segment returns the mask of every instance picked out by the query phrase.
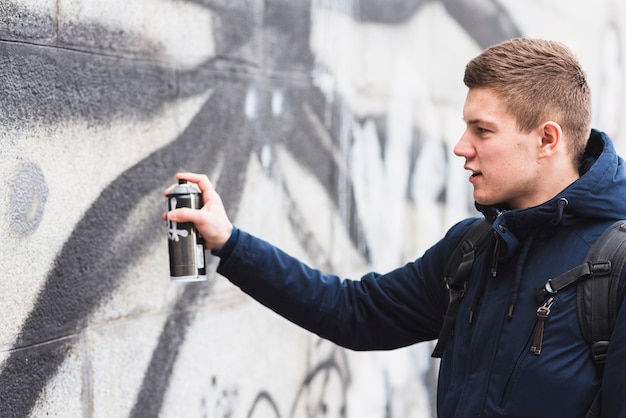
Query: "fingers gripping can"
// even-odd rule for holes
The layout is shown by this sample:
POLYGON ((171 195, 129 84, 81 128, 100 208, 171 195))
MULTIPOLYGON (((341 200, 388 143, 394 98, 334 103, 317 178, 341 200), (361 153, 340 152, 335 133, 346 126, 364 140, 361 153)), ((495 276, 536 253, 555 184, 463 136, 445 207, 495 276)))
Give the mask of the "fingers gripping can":
MULTIPOLYGON (((170 281, 188 282, 193 281, 202 281, 207 279, 204 246, 204 240, 195 227, 193 223, 179 223, 167 220, 168 232, 168 243, 170 266, 170 281)), ((202 197, 199 191, 185 180, 179 180, 179 184, 170 191, 167 196, 167 211, 179 208, 201 209, 202 205, 202 197)))

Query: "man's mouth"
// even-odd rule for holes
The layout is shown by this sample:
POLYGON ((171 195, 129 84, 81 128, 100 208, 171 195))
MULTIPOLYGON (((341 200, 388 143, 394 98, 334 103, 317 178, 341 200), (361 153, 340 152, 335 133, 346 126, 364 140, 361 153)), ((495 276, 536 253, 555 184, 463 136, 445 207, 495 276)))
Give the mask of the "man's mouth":
POLYGON ((475 172, 473 171, 470 176, 470 179, 468 180, 472 181, 479 177, 480 176, 482 176, 482 173, 480 172, 475 172))

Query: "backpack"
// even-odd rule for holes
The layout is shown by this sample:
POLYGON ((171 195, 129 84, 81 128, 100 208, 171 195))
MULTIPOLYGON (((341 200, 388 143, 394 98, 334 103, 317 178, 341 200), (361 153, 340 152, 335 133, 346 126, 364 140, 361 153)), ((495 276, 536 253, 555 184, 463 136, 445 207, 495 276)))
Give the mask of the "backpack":
MULTIPOLYGON (((547 281, 544 287, 535 290, 535 297, 540 305, 537 311, 538 318, 531 350, 535 354, 540 355, 543 323, 549 314, 549 310, 552 303, 552 296, 570 285, 577 284, 577 304, 578 320, 584 339, 590 346, 592 358, 600 373, 602 373, 611 334, 617 313, 617 295, 621 272, 626 258, 626 220, 619 220, 604 231, 592 246, 581 264, 556 277, 547 281)), ((468 278, 475 258, 486 247, 493 232, 490 223, 483 219, 473 223, 455 248, 444 270, 444 279, 449 292, 449 302, 437 344, 431 356, 440 359, 452 334, 461 300, 465 292, 468 278)), ((586 417, 600 417, 600 394, 598 393, 586 417)))

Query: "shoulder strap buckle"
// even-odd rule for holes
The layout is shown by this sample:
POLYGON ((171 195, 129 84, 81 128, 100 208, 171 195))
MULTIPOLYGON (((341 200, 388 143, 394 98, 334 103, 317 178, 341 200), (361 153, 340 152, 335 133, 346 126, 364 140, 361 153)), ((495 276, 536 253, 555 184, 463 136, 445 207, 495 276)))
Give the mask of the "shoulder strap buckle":
POLYGON ((602 365, 605 363, 608 350, 609 341, 603 340, 594 342, 591 346, 591 350, 594 361, 597 365, 602 365))
POLYGON ((608 260, 607 261, 603 261, 589 262, 590 269, 590 273, 594 276, 605 275, 609 274, 611 271, 611 262, 612 261, 608 260))

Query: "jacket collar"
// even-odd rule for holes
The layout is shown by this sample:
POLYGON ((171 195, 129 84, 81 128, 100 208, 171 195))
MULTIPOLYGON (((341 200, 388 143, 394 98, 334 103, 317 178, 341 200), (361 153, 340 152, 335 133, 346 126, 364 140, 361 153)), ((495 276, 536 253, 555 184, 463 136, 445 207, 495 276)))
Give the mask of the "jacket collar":
POLYGON ((626 166, 623 159, 617 155, 612 142, 606 134, 596 130, 592 130, 582 162, 579 169, 581 177, 551 199, 541 205, 520 210, 511 210, 504 206, 487 206, 476 204, 476 208, 494 225, 494 229, 502 239, 504 255, 511 254, 519 249, 521 241, 525 241, 529 234, 538 229, 548 230, 558 225, 571 225, 582 221, 610 219, 626 219, 626 166))

